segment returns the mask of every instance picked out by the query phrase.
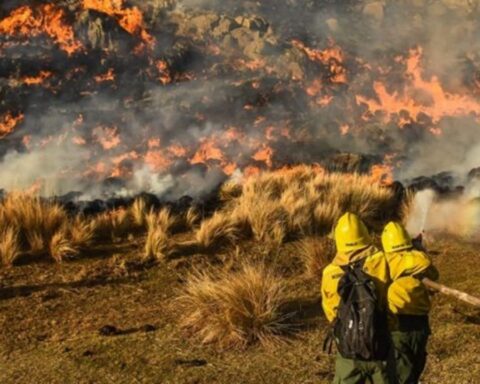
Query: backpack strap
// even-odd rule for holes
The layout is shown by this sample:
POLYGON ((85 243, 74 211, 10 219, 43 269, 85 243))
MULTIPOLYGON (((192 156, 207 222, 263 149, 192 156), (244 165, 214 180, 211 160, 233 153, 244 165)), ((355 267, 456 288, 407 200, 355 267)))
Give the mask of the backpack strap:
POLYGON ((366 257, 363 258, 351 264, 351 268, 354 269, 358 269, 356 268, 363 269, 366 259, 366 257))
POLYGON ((330 355, 332 354, 333 345, 335 340, 333 330, 333 326, 329 328, 329 329, 323 343, 322 351, 327 354, 330 355))

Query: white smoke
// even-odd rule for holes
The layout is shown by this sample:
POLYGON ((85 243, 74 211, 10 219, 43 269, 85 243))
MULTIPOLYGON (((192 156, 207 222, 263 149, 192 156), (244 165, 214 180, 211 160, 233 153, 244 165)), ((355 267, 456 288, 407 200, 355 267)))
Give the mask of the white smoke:
MULTIPOLYGON (((92 197, 102 197, 103 189, 98 179, 80 177, 86 168, 134 150, 139 156, 125 161, 131 178, 122 181, 114 194, 127 195, 147 191, 163 196, 179 197, 184 194, 195 196, 207 193, 225 178, 214 161, 204 166, 191 165, 188 156, 177 161, 169 172, 156 172, 143 163, 149 137, 156 137, 161 143, 160 151, 174 142, 188 149, 192 157, 202 138, 222 134, 229 126, 235 126, 244 136, 234 145, 222 149, 226 158, 239 164, 240 168, 248 164, 257 148, 247 144, 264 140, 264 130, 253 123, 256 114, 273 126, 285 124, 299 135, 269 144, 274 148, 276 161, 281 165, 299 162, 321 162, 329 153, 348 152, 381 155, 394 152, 405 158, 396 175, 399 180, 450 170, 457 174, 458 182, 463 183, 469 170, 480 165, 480 145, 477 116, 445 117, 439 124, 444 136, 434 136, 425 129, 431 123, 400 129, 395 122, 387 124, 380 116, 365 123, 355 102, 355 94, 376 99, 372 87, 376 67, 384 65, 388 73, 389 93, 401 92, 402 86, 409 81, 402 66, 394 64, 395 56, 405 57, 417 44, 423 48, 422 63, 426 80, 436 75, 449 92, 471 92, 479 61, 480 42, 478 38, 480 10, 473 7, 473 3, 444 0, 436 2, 408 1, 364 1, 324 2, 289 0, 285 2, 241 2, 226 0, 178 0, 179 7, 172 14, 164 13, 166 24, 179 22, 186 13, 183 36, 164 30, 159 31, 158 58, 170 49, 172 62, 185 51, 192 53, 181 60, 179 67, 196 73, 197 79, 164 86, 144 74, 153 68, 134 67, 140 60, 128 61, 122 53, 129 46, 127 38, 123 48, 104 61, 115 67, 118 82, 111 88, 106 84, 98 89, 71 82, 74 94, 56 98, 47 92, 33 92, 21 108, 26 117, 21 127, 0 144, 0 188, 12 189, 27 188, 41 180, 43 194, 60 194, 79 189, 92 197), (290 45, 293 38, 302 39, 308 47, 324 49, 331 38, 345 53, 349 84, 324 88, 334 97, 330 106, 321 109, 305 94, 300 81, 291 81, 291 71, 303 73, 307 82, 315 76, 327 76, 290 45), (84 115, 86 123, 75 132, 85 140, 86 146, 72 145, 69 141, 20 151, 22 136, 29 134, 37 141, 64 133, 80 113, 84 115), (283 72, 237 71, 230 58, 253 59, 242 44, 254 46, 251 52, 272 67, 276 62, 283 72), (99 125, 117 128, 122 140, 118 147, 106 150, 98 145, 91 133, 99 125), (211 43, 219 45, 222 55, 217 58, 206 55, 197 60, 194 52, 211 43), (259 16, 265 20, 274 38, 264 42, 255 26, 259 16), (255 21, 250 24, 227 23, 240 15, 255 21), (338 133, 342 123, 351 128, 345 137, 338 133), (246 80, 253 80, 261 84, 257 92, 246 80), (246 111, 246 103, 255 104, 255 111, 246 111), (79 91, 92 95, 78 99, 79 91), (197 28, 206 31, 204 37, 197 28), (277 88, 284 92, 280 97, 277 88)), ((37 56, 34 46, 20 45, 17 50, 8 50, 5 54, 8 59, 35 57, 35 63, 42 64, 43 48, 37 56)), ((415 229, 430 225, 432 208, 413 221, 415 229)), ((116 44, 121 43, 124 36, 113 29, 104 31, 116 44)), ((94 72, 101 64, 94 55, 85 72, 94 72)), ((416 99, 429 104, 429 95, 415 95, 416 99)), ((469 186, 468 197, 476 196, 475 187, 469 186)), ((427 204, 439 210, 434 201, 427 204)), ((64 67, 68 69, 70 64, 67 58, 64 67)), ((89 76, 83 83, 93 82, 89 76)), ((14 73, 2 77, 16 77, 14 73)))
POLYGON ((433 190, 425 190, 418 192, 415 196, 407 218, 406 224, 408 232, 414 237, 423 232, 428 238, 447 233, 472 240, 480 240, 480 199, 479 190, 476 188, 475 194, 464 194, 450 199, 440 198, 433 190))
POLYGON ((69 144, 64 143, 60 144, 53 142, 27 153, 21 153, 14 150, 7 152, 0 167, 0 173, 1 187, 9 191, 28 189, 38 185, 40 195, 58 195, 85 188, 77 178, 77 170, 83 162, 87 160, 89 156, 88 150, 69 144))

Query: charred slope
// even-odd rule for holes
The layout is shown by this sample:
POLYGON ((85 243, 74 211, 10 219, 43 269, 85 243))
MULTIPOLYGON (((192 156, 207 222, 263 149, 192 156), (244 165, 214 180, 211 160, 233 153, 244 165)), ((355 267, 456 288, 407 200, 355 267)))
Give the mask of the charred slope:
POLYGON ((261 2, 163 1, 64 0, 59 2, 37 1, 6 1, 0 7, 0 124, 1 188, 32 188, 46 194, 63 194, 76 189, 96 198, 114 191, 126 195, 144 190, 171 199, 185 194, 197 196, 207 193, 228 177, 253 174, 262 169, 302 163, 319 163, 328 168, 376 173, 380 181, 388 179, 393 170, 401 180, 448 170, 464 175, 476 164, 478 117, 478 59, 475 53, 478 9, 449 0, 432 6, 408 2, 324 1, 261 2), (449 28, 449 39, 441 39, 443 28, 449 28))

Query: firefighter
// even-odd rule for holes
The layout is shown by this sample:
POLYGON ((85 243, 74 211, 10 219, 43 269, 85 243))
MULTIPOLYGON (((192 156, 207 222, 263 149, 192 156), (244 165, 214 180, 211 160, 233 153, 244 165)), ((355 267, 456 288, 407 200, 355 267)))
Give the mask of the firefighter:
MULTIPOLYGON (((323 310, 329 322, 336 323, 339 306, 341 305, 341 298, 338 292, 339 282, 348 269, 347 267, 361 262, 361 268, 373 281, 374 288, 377 292, 378 304, 378 309, 385 314, 387 305, 386 300, 389 277, 388 266, 383 252, 372 245, 371 238, 365 225, 357 215, 350 213, 346 213, 339 220, 334 231, 334 235, 337 253, 332 262, 324 269, 321 289, 323 310)), ((334 384, 358 384, 369 383, 378 384, 389 383, 388 378, 386 356, 380 360, 366 360, 346 358, 338 352, 336 358, 334 384)))
POLYGON ((402 384, 413 384, 418 383, 425 366, 427 341, 430 334, 428 315, 430 308, 430 294, 422 282, 422 278, 426 277, 432 280, 438 280, 438 272, 427 255, 421 251, 414 249, 411 238, 404 227, 400 224, 392 221, 386 225, 382 234, 382 243, 389 267, 390 275, 392 282, 388 290, 388 301, 389 319, 391 334, 392 348, 389 358, 389 372, 393 383, 402 384))

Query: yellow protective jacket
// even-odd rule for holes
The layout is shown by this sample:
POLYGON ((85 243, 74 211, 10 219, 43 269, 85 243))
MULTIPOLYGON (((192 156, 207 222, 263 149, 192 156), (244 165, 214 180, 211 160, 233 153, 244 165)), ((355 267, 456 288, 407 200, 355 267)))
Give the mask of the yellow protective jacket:
POLYGON ((325 315, 330 323, 335 319, 340 301, 340 297, 337 291, 338 283, 344 272, 341 267, 360 260, 365 259, 363 267, 363 271, 369 275, 375 283, 379 299, 379 309, 386 310, 387 304, 386 300, 389 277, 388 265, 384 253, 372 245, 364 249, 343 253, 338 253, 330 264, 323 270, 323 274, 321 287, 322 305, 325 315))
POLYGON ((386 258, 389 266, 390 276, 392 283, 388 290, 388 307, 391 314, 396 315, 427 315, 431 305, 428 291, 421 281, 424 276, 432 280, 438 280, 438 272, 432 264, 431 259, 423 252, 416 250, 406 250, 397 252, 387 253, 386 258))

